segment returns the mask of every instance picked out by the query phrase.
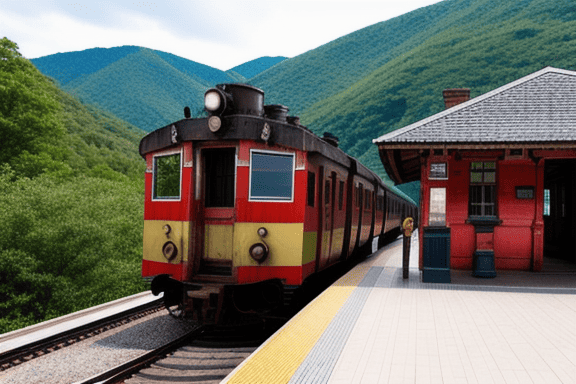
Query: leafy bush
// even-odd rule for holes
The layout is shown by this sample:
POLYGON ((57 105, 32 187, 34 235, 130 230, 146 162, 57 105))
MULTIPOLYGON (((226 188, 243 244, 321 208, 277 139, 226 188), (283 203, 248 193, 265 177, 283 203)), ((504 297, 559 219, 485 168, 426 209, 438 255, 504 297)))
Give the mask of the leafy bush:
POLYGON ((0 289, 2 293, 0 309, 0 333, 142 291, 146 288, 140 277, 140 266, 142 246, 143 200, 142 188, 139 182, 116 181, 93 177, 79 176, 63 181, 44 174, 34 179, 18 178, 12 182, 15 174, 5 167, 0 182, 0 219, 4 229, 0 234, 0 289))

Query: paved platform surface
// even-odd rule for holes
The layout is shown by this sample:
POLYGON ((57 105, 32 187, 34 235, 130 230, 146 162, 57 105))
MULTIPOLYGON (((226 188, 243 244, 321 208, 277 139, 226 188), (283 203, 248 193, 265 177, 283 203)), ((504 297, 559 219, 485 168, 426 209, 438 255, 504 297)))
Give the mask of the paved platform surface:
POLYGON ((402 241, 395 241, 360 264, 319 296, 273 336, 222 382, 229 383, 456 383, 576 383, 576 273, 499 273, 496 279, 479 279, 471 277, 469 272, 452 271, 452 284, 421 283, 417 262, 417 239, 413 236, 410 275, 408 280, 402 279, 401 261, 402 241))

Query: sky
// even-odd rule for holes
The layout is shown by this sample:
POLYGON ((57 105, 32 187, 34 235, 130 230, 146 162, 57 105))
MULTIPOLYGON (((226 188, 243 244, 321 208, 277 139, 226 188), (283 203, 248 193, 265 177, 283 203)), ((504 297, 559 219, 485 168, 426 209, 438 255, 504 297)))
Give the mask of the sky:
POLYGON ((96 47, 107 48, 128 45, 134 45, 168 52, 222 70, 227 70, 246 62, 264 56, 279 56, 294 57, 350 33, 368 26, 438 2, 439 0, 256 0, 202 0, 132 1, 126 0, 104 1, 45 0, 0 0, 0 38, 5 37, 17 43, 21 54, 26 58, 31 59, 61 52, 79 51, 96 47))

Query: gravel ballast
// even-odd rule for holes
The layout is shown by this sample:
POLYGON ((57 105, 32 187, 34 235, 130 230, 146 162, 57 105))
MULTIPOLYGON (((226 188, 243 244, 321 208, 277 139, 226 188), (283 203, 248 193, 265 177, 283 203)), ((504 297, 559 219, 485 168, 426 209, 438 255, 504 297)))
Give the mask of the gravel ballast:
POLYGON ((175 319, 169 315, 166 309, 158 312, 64 348, 16 366, 0 373, 0 382, 4 384, 19 383, 40 383, 44 384, 73 383, 95 375, 128 361, 179 337, 192 330, 196 327, 195 323, 175 319))

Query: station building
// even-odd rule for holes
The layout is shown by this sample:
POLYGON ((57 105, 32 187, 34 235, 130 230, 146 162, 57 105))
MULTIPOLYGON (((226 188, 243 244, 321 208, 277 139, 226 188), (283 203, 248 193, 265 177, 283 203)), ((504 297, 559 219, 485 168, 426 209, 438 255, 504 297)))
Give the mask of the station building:
MULTIPOLYGON (((497 270, 523 270, 540 271, 552 268, 576 269, 576 160, 576 72, 548 67, 470 100, 470 89, 450 89, 443 92, 446 107, 444 111, 375 139, 383 165, 391 179, 397 184, 420 180, 420 269, 441 267, 448 270, 453 269, 471 269, 479 277, 494 277, 497 270), (433 240, 436 232, 444 235, 445 241, 440 247, 433 240)), ((432 281, 443 276, 432 275, 432 281)))

